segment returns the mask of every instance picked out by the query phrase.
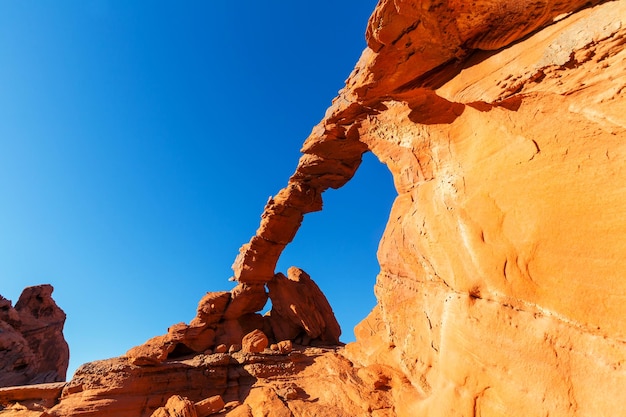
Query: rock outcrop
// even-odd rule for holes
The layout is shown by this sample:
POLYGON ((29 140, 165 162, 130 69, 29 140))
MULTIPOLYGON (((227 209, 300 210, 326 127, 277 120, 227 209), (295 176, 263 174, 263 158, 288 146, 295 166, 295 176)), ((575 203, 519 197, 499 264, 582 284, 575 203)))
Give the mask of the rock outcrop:
MULTIPOLYGON (((170 406, 196 404, 219 394, 226 405, 215 415, 232 416, 510 416, 625 416, 623 401, 626 384, 626 256, 626 141, 626 1, 456 1, 381 0, 368 24, 367 47, 346 85, 303 146, 299 165, 285 188, 267 202, 256 236, 243 246, 233 266, 237 286, 229 293, 209 293, 201 302, 192 323, 173 326, 167 334, 129 352, 126 357, 85 365, 64 389, 58 404, 46 410, 51 415, 149 415, 177 394, 170 406), (302 270, 275 275, 276 262, 285 246, 293 239, 306 213, 322 209, 322 191, 340 187, 352 177, 366 151, 373 152, 391 170, 398 194, 378 252, 381 269, 375 288, 378 304, 356 330, 357 341, 344 347, 315 347, 298 345, 335 342, 339 334, 322 301, 302 270), (231 348, 244 340, 260 340, 262 331, 271 347, 260 352, 231 348), (281 294, 269 316, 258 315, 267 298, 281 294), (309 285, 305 295, 297 289, 309 285)), ((4 398, 4 404, 15 408, 19 402, 4 398)))
POLYGON ((275 275, 273 279, 268 283, 269 295, 272 301, 272 309, 269 314, 270 326, 277 340, 294 340, 307 345, 312 341, 317 341, 328 344, 335 345, 339 344, 339 339, 341 332, 339 325, 327 300, 319 288, 313 281, 307 273, 297 268, 293 267, 288 270, 288 277, 280 273, 275 275))
POLYGON ((302 345, 321 345, 332 346, 339 345, 340 327, 326 298, 319 288, 303 270, 293 267, 288 270, 289 279, 279 272, 268 284, 269 294, 265 291, 265 284, 239 284, 229 292, 215 292, 207 293, 198 304, 196 317, 188 324, 180 323, 170 327, 167 334, 150 339, 144 344, 130 349, 126 355, 133 365, 157 365, 169 359, 177 358, 196 353, 208 353, 240 350, 244 346, 250 352, 261 352, 272 342, 278 345, 278 342, 295 341, 302 345), (269 298, 272 302, 272 309, 264 317, 260 313, 269 298))
POLYGON ((65 313, 58 307, 52 298, 53 287, 47 284, 25 288, 14 308, 10 301, 0 296, 0 387, 24 385, 64 381, 69 362, 69 349, 63 335, 63 328, 66 317, 65 313))

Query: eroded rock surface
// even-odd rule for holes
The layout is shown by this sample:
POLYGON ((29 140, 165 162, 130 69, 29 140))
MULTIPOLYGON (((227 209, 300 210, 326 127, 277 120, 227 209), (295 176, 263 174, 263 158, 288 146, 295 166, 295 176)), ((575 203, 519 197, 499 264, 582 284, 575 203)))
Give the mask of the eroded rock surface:
MULTIPOLYGON (((368 24, 367 47, 346 85, 302 147, 303 155, 287 186, 267 203, 257 233, 242 249, 233 266, 237 287, 229 293, 211 293, 201 301, 196 318, 189 324, 173 326, 165 337, 143 347, 148 353, 86 365, 66 388, 58 405, 48 411, 52 416, 107 415, 105 410, 117 410, 118 415, 148 415, 176 394, 195 403, 219 394, 226 404, 217 416, 483 416, 623 416, 626 385, 626 256, 626 99, 626 1, 437 1, 381 0, 368 24), (341 186, 352 177, 364 152, 371 151, 391 170, 398 193, 378 254, 381 268, 375 287, 378 305, 356 329, 357 341, 343 348, 304 347, 277 340, 277 333, 301 340, 325 333, 316 316, 297 313, 302 304, 321 314, 326 307, 299 298, 288 289, 304 275, 275 275, 275 266, 282 250, 293 239, 306 213, 322 209, 322 191, 341 186), (263 331, 271 347, 259 353, 223 352, 252 331, 263 331), (268 317, 256 313, 268 295, 285 294, 268 317)), ((328 338, 334 338, 334 325, 327 320, 328 338)))
POLYGON ((63 335, 63 328, 66 318, 65 314, 56 304, 52 298, 53 287, 49 285, 41 285, 25 288, 15 306, 8 300, 0 296, 0 387, 16 386, 21 385, 64 381, 69 362, 69 349, 63 335))
POLYGON ((179 323, 170 327, 165 335, 153 337, 142 345, 130 349, 126 355, 133 365, 157 365, 169 359, 178 358, 198 353, 237 351, 243 347, 249 352, 260 352, 267 348, 270 343, 289 342, 294 341, 302 345, 318 345, 335 346, 340 344, 339 339, 341 331, 333 312, 325 296, 306 272, 294 267, 289 269, 289 279, 280 273, 268 284, 269 295, 264 284, 239 284, 229 292, 217 292, 207 293, 199 302, 196 316, 189 324, 179 323), (264 307, 269 297, 272 301, 273 309, 264 316, 259 313, 264 307))
POLYGON ((293 266, 288 271, 287 277, 280 273, 275 275, 273 279, 268 283, 269 295, 272 301, 272 309, 269 315, 269 320, 272 331, 278 340, 295 340, 308 342, 317 340, 322 343, 338 345, 341 330, 330 305, 322 292, 306 272, 293 266))

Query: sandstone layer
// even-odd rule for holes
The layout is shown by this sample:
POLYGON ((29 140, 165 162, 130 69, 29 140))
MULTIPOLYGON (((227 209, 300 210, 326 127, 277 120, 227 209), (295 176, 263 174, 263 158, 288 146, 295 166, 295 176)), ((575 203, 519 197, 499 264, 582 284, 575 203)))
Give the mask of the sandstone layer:
POLYGON ((52 298, 53 287, 48 284, 25 288, 14 308, 10 301, 0 296, 0 387, 64 381, 69 362, 69 349, 63 335, 63 328, 66 317, 65 313, 59 308, 52 298))
MULTIPOLYGON (((88 415, 145 415, 180 410, 191 415, 219 394, 226 405, 214 415, 237 416, 574 416, 625 415, 623 400, 626 387, 626 256, 626 112, 625 87, 626 1, 437 1, 381 0, 367 27, 368 46, 337 98, 303 145, 301 159, 287 186, 267 203, 256 235, 241 250, 233 266, 237 286, 231 292, 207 294, 193 322, 172 327, 168 334, 130 351, 126 357, 85 365, 64 389, 57 406, 40 408, 53 416, 88 415), (287 276, 275 273, 276 262, 285 246, 293 239, 306 213, 322 209, 322 192, 349 182, 367 151, 374 153, 392 171, 397 194, 378 253, 381 269, 375 288, 378 304, 356 330, 357 341, 344 347, 311 347, 305 345, 336 342, 338 334, 331 319, 319 321, 315 313, 329 312, 323 297, 305 298, 297 285, 309 285, 305 295, 318 294, 302 271, 294 269, 287 276), (266 290, 281 298, 269 316, 257 315, 267 298, 266 290), (237 351, 245 338, 247 351, 237 351)), ((9 398, 4 400, 7 416, 35 412, 9 398)))

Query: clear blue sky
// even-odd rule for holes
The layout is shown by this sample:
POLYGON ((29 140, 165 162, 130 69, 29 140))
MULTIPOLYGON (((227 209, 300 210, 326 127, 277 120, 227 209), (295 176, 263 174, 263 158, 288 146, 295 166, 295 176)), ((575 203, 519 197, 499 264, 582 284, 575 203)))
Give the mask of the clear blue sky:
MULTIPOLYGON (((70 375, 83 362, 117 356, 153 336, 165 333, 168 325, 193 319, 198 300, 206 292, 232 289, 230 266, 240 247, 255 233, 265 201, 281 189, 295 169, 301 144, 321 118, 365 47, 364 30, 375 0, 319 0, 315 2, 241 1, 30 1, 8 0, 0 2, 0 293, 15 303, 24 286, 53 283, 55 300, 68 315, 64 332, 71 349, 70 375)), ((375 304, 373 286, 379 269, 375 254, 395 193, 389 172, 370 154, 353 180, 341 190, 325 192, 325 211, 307 215, 303 227, 278 264, 281 271, 295 264, 310 273, 328 297, 341 324, 346 342, 353 340, 353 328, 375 304)))

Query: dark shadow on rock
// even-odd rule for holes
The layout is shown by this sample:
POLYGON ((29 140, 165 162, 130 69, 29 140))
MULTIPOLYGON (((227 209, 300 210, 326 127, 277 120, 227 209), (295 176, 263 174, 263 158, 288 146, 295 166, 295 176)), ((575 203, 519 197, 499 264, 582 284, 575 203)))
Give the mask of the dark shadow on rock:
MULTIPOLYGON (((405 100, 412 111, 407 116, 413 123, 429 125, 438 124, 450 124, 464 112, 465 106, 464 104, 449 101, 439 96, 433 91, 427 89, 423 89, 420 94, 412 94, 410 99, 405 100)), ((402 99, 401 95, 399 98, 402 99)))
POLYGON ((482 101, 467 103, 467 106, 471 107, 481 112, 488 112, 495 108, 503 108, 510 111, 517 111, 521 105, 525 95, 516 95, 492 104, 482 101))

